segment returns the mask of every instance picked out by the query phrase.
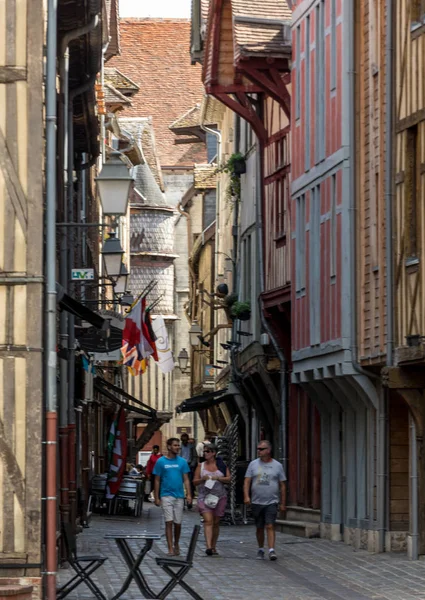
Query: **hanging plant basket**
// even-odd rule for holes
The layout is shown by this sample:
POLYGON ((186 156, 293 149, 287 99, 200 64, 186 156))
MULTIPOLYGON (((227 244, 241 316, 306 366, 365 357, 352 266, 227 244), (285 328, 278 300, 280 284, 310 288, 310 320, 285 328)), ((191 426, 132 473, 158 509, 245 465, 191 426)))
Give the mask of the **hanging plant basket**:
POLYGON ((239 313, 237 317, 240 321, 246 321, 250 319, 251 317, 251 312, 250 310, 246 310, 239 313))
POLYGON ((233 170, 234 174, 239 176, 246 173, 246 162, 245 158, 241 156, 242 157, 235 157, 233 161, 233 170))
POLYGON ((249 320, 251 317, 251 309, 250 302, 241 302, 237 301, 232 304, 231 310, 231 316, 233 320, 237 319, 243 321, 249 320))

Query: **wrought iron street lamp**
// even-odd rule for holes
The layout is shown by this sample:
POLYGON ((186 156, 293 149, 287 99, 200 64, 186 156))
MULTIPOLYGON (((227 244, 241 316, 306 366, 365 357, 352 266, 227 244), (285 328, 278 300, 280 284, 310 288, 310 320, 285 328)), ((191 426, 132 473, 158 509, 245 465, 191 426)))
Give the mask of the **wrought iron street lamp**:
POLYGON ((112 152, 104 164, 101 172, 95 179, 97 183, 102 209, 103 215, 125 215, 127 211, 130 189, 133 179, 130 175, 128 169, 121 159, 119 152, 112 152))
POLYGON ((195 347, 199 345, 199 338, 202 334, 202 330, 198 323, 195 321, 193 321, 191 326, 189 330, 190 343, 192 347, 195 347))
POLYGON ((184 347, 180 352, 177 358, 178 358, 179 369, 180 369, 182 373, 185 373, 188 367, 189 359, 189 355, 186 349, 184 347))
POLYGON ((122 258, 124 251, 119 240, 116 236, 115 232, 110 232, 108 239, 106 239, 103 245, 101 253, 104 261, 106 272, 109 277, 117 277, 121 274, 122 258))
POLYGON ((134 298, 132 294, 128 291, 127 291, 120 297, 119 301, 122 306, 130 306, 133 304, 134 300, 134 298))
POLYGON ((117 294, 123 294, 126 292, 127 288, 128 279, 129 273, 124 263, 121 263, 121 269, 120 274, 116 281, 114 288, 114 293, 117 294))

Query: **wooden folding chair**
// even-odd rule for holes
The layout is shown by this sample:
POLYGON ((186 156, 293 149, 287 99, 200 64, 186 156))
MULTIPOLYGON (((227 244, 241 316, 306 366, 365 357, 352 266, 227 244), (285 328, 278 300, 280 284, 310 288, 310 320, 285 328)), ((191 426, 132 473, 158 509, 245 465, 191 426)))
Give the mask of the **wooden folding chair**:
POLYGON ((107 557, 99 555, 81 556, 77 556, 76 538, 72 531, 70 524, 63 524, 62 528, 64 541, 68 556, 68 562, 75 572, 77 574, 63 586, 57 590, 56 600, 64 598, 80 584, 84 582, 98 600, 107 600, 91 577, 94 572, 107 560, 107 557))
POLYGON ((193 530, 189 547, 186 559, 171 558, 165 557, 164 558, 160 557, 156 558, 156 563, 172 578, 169 582, 155 598, 162 600, 168 596, 177 585, 179 585, 196 600, 203 600, 201 596, 183 580, 193 565, 193 559, 198 538, 200 530, 200 526, 196 525, 193 530))

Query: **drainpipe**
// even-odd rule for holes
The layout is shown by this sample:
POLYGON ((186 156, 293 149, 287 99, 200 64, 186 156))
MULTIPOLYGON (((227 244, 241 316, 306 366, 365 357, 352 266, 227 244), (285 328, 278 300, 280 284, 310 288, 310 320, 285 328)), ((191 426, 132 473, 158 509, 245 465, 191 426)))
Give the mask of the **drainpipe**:
POLYGON ((262 181, 262 167, 263 147, 260 142, 260 149, 257 153, 256 202, 256 212, 257 216, 256 221, 258 251, 259 255, 260 281, 259 309, 262 326, 268 334, 280 362, 280 425, 279 448, 280 462, 282 463, 285 473, 287 473, 287 406, 288 396, 287 363, 284 353, 267 320, 264 313, 261 295, 265 290, 264 258, 262 224, 263 220, 262 209, 263 194, 262 181))
MULTIPOLYGON (((67 435, 68 449, 67 455, 68 463, 68 481, 69 515, 72 528, 75 527, 77 514, 76 499, 76 431, 75 398, 75 316, 69 313, 68 318, 68 359, 67 363, 68 373, 68 396, 67 400, 68 410, 68 437, 67 435)), ((68 103, 68 154, 67 152, 68 162, 67 168, 68 174, 68 186, 67 190, 68 196, 68 213, 67 218, 70 223, 75 222, 74 213, 74 192, 73 177, 74 155, 73 116, 73 101, 68 103)), ((68 274, 70 269, 74 267, 75 257, 75 230, 73 227, 70 233, 66 232, 71 238, 69 246, 68 263, 68 274)), ((72 282, 69 287, 72 296, 75 286, 72 282)))
POLYGON ((57 505, 56 490, 57 454, 57 433, 56 364, 57 360, 56 347, 56 210, 56 131, 57 123, 56 90, 57 21, 57 0, 48 0, 46 64, 46 252, 45 271, 46 275, 45 332, 46 351, 44 355, 46 384, 45 393, 45 474, 45 538, 46 554, 45 571, 46 593, 47 600, 55 600, 56 594, 57 555, 56 550, 56 509, 57 505))
POLYGON ((413 560, 418 560, 419 556, 418 547, 419 529, 418 508, 418 479, 417 456, 417 442, 416 425, 411 413, 409 411, 410 439, 410 480, 411 508, 412 512, 411 521, 411 554, 410 558, 413 560))
MULTIPOLYGON (((393 366, 394 334, 394 302, 393 291, 394 283, 393 260, 393 200, 394 196, 393 189, 393 117, 393 73, 394 51, 393 43, 394 35, 393 17, 394 13, 392 0, 386 0, 386 83, 385 87, 386 107, 386 120, 387 124, 385 138, 386 155, 385 190, 386 238, 386 288, 387 310, 387 366, 393 366)), ((389 505, 388 476, 382 484, 384 489, 382 507, 378 506, 378 510, 382 510, 383 518, 383 524, 388 526, 389 505)), ((418 507, 416 502, 416 511, 412 508, 412 518, 418 522, 418 507)), ((417 450, 415 442, 415 458, 410 454, 412 470, 413 462, 417 460, 417 450)), ((382 425, 384 433, 386 433, 386 419, 382 425)), ((386 395, 389 403, 389 389, 386 395)), ((419 481, 415 478, 416 486, 419 481)), ((384 440, 387 442, 387 435, 384 440)))

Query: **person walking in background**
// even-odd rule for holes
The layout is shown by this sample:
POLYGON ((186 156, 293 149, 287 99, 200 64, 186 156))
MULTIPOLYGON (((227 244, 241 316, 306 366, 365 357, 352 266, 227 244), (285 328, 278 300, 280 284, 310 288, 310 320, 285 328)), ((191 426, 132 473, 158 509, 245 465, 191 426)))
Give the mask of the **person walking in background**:
POLYGON ((159 450, 160 450, 158 445, 153 445, 152 452, 148 460, 146 467, 146 472, 145 470, 146 477, 150 482, 150 495, 153 502, 154 500, 154 483, 155 477, 153 474, 153 470, 155 465, 157 461, 162 455, 159 450))
POLYGON ((155 484, 154 488, 155 504, 162 507, 166 528, 166 536, 168 548, 168 556, 180 555, 179 541, 181 532, 181 525, 183 516, 184 500, 184 487, 186 490, 186 497, 188 505, 192 503, 191 489, 190 485, 189 476, 190 468, 186 460, 179 456, 180 448, 180 441, 176 438, 170 438, 167 442, 167 456, 163 456, 157 460, 153 472, 155 476, 155 484), (173 540, 173 523, 174 525, 174 543, 173 540))
POLYGON ((183 458, 187 461, 190 466, 193 460, 193 456, 195 452, 195 449, 193 445, 189 443, 189 437, 187 433, 182 433, 180 440, 181 440, 180 455, 183 458))
MULTIPOLYGON (((189 437, 187 433, 183 433, 180 438, 181 444, 180 454, 188 463, 190 469, 189 478, 193 497, 194 493, 193 478, 194 469, 194 465, 196 466, 197 461, 195 445, 191 443, 189 437)), ((191 504, 187 503, 187 508, 189 509, 193 508, 191 504)))
POLYGON ((215 441, 216 435, 215 433, 210 432, 205 435, 205 438, 203 442, 199 442, 196 446, 196 452, 199 462, 203 462, 205 460, 203 452, 205 445, 211 444, 215 441))
POLYGON ((206 552, 207 555, 218 555, 216 547, 219 533, 220 518, 224 516, 227 500, 227 494, 224 485, 230 482, 231 477, 229 470, 221 458, 217 456, 217 448, 214 444, 209 444, 204 447, 204 453, 205 461, 199 464, 196 469, 193 482, 198 488, 198 508, 203 517, 204 533, 207 547, 206 552))
POLYGON ((269 441, 261 440, 258 444, 257 450, 259 458, 250 462, 244 479, 244 503, 247 505, 251 504, 252 513, 255 520, 258 548, 257 559, 264 559, 265 555, 264 548, 264 529, 266 529, 270 560, 277 560, 275 549, 275 524, 278 512, 278 506, 281 511, 285 511, 286 487, 286 476, 282 465, 271 457, 272 447, 269 441))
POLYGON ((195 487, 193 483, 194 474, 199 461, 198 460, 198 456, 196 450, 196 440, 192 437, 190 438, 189 439, 189 444, 191 444, 193 448, 192 459, 192 461, 190 465, 189 465, 191 469, 191 474, 192 494, 192 498, 194 497, 195 493, 195 487))

